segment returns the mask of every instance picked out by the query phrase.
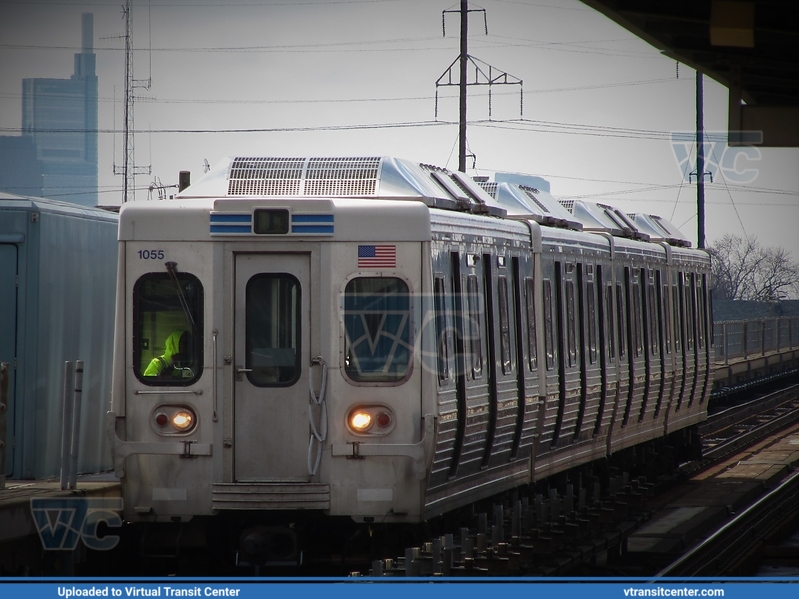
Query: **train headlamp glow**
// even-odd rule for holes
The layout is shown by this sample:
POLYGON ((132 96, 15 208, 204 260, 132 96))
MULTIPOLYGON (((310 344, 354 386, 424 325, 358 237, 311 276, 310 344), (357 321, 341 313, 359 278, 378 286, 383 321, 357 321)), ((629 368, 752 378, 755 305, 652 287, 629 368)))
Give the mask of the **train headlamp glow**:
POLYGON ((352 429, 357 432, 366 432, 372 425, 372 417, 370 413, 364 410, 355 410, 349 414, 349 424, 352 429))
POLYGON ((190 428, 194 421, 194 416, 189 410, 180 410, 172 415, 171 420, 172 425, 179 431, 184 431, 190 428))
POLYGON ((390 433, 394 428, 395 417, 391 409, 386 406, 377 404, 373 405, 362 405, 350 408, 346 418, 346 425, 350 432, 361 435, 374 435, 381 436, 390 433))

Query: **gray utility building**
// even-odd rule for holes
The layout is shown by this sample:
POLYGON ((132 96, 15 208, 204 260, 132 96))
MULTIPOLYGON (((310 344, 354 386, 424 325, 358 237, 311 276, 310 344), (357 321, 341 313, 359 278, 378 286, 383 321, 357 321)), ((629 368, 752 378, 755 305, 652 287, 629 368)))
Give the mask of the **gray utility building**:
POLYGON ((84 360, 82 405, 80 415, 79 473, 99 472, 111 468, 110 447, 104 432, 104 420, 110 399, 118 244, 117 239, 118 215, 104 210, 37 198, 16 196, 0 192, 0 362, 10 363, 10 381, 4 431, 0 430, 0 440, 5 439, 5 453, 0 449, 0 469, 5 457, 5 475, 15 479, 38 479, 59 476, 62 432, 62 404, 65 361, 84 360))

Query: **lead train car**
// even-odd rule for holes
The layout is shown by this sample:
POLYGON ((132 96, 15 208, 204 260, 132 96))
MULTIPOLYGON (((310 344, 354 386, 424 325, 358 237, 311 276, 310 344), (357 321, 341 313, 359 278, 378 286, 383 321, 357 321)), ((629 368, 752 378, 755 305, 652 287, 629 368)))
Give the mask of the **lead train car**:
POLYGON ((692 250, 666 222, 645 216, 633 220, 608 206, 576 202, 564 207, 546 193, 505 183, 480 185, 462 174, 393 158, 243 158, 229 159, 170 201, 125 204, 120 213, 120 242, 112 405, 109 421, 116 470, 124 488, 125 519, 135 522, 185 521, 198 516, 307 511, 368 522, 419 522, 475 501, 692 426, 704 419, 710 385, 709 258, 704 251, 692 250))

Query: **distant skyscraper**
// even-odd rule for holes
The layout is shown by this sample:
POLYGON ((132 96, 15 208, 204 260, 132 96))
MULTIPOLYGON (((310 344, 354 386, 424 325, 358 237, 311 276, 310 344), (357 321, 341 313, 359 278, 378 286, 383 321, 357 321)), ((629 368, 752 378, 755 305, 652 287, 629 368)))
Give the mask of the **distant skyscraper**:
POLYGON ((98 80, 96 74, 96 56, 93 52, 93 15, 85 12, 82 16, 82 51, 74 57, 74 73, 70 79, 33 78, 23 80, 22 130, 24 136, 32 137, 37 156, 42 166, 43 185, 42 196, 89 206, 98 205, 98 80))

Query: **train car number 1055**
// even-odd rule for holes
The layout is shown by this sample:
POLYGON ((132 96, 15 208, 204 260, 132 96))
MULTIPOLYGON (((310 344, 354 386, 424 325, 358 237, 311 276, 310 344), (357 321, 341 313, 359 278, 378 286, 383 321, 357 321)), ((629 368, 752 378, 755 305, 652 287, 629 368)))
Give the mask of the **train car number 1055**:
POLYGON ((140 259, 164 259, 165 255, 164 250, 150 250, 144 249, 146 250, 139 250, 138 255, 140 259))

